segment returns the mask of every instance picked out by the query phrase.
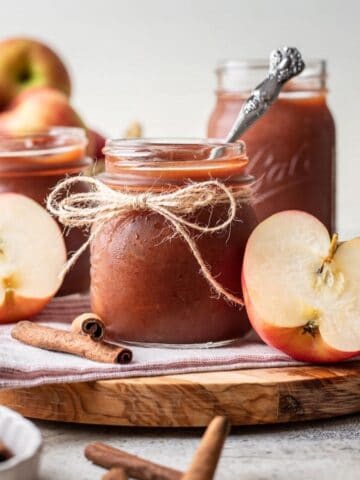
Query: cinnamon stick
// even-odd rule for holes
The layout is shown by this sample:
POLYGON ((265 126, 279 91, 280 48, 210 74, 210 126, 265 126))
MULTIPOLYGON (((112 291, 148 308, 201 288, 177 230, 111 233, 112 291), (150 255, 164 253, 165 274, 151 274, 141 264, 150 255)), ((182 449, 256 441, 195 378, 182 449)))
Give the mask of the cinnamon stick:
POLYGON ((93 342, 90 337, 77 333, 62 330, 44 326, 28 321, 22 321, 17 323, 11 332, 12 337, 24 343, 38 348, 77 355, 97 362, 126 364, 130 362, 132 358, 132 353, 129 349, 106 342, 93 342))
POLYGON ((230 426, 228 421, 225 417, 219 416, 213 419, 207 428, 198 448, 188 469, 181 479, 182 480, 212 480, 220 457, 224 442, 229 432, 230 426))
POLYGON ((108 471, 104 476, 103 474, 102 480, 126 480, 129 478, 128 477, 125 472, 122 468, 112 468, 112 469, 108 471))
POLYGON ((71 325, 71 331, 75 333, 81 333, 89 336, 92 340, 97 341, 102 341, 105 335, 105 326, 103 322, 100 317, 93 313, 85 313, 76 317, 73 321, 71 325))
POLYGON ((13 455, 12 453, 4 443, 5 442, 0 441, 0 462, 3 462, 13 457, 13 455))
POLYGON ((182 472, 151 462, 100 442, 96 442, 88 445, 85 449, 85 455, 89 460, 98 465, 108 469, 116 467, 124 470, 128 476, 140 480, 181 480, 182 472))

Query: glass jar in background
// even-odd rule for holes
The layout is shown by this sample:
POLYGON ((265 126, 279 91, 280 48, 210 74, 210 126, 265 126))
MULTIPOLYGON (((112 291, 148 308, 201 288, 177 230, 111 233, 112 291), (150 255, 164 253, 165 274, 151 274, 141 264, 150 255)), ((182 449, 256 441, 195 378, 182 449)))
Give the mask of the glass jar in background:
MULTIPOLYGON (((332 233, 335 228, 335 127, 333 118, 327 104, 326 71, 326 61, 310 61, 302 74, 286 83, 278 99, 261 118, 246 131, 242 138, 246 145, 250 160, 247 171, 258 179, 259 183, 254 202, 255 208, 259 221, 278 211, 290 209, 304 210, 314 215, 322 221, 332 233)), ((229 61, 219 65, 217 72, 217 100, 208 125, 208 137, 225 138, 244 102, 251 90, 264 79, 269 67, 267 61, 229 61)))
MULTIPOLYGON (((45 131, 33 133, 26 133, 19 135, 0 135, 0 193, 13 192, 26 195, 45 207, 47 197, 51 189, 65 176, 78 175, 92 164, 92 160, 86 156, 87 138, 84 130, 79 128, 61 127, 53 127, 45 131)), ((57 295, 64 295, 88 290, 90 282, 89 269, 89 253, 85 252, 66 276, 57 295)), ((64 236, 68 253, 76 251, 86 240, 86 234, 75 227, 64 236)))
MULTIPOLYGON (((112 339, 136 342, 171 344, 192 344, 225 341, 240 337, 249 329, 245 310, 216 296, 200 271, 199 265, 185 240, 178 235, 174 235, 174 229, 162 215, 149 211, 132 211, 124 216, 116 216, 104 224, 91 242, 91 298, 92 310, 102 318, 112 339)), ((250 182, 243 175, 247 160, 244 143, 229 144, 204 140, 108 140, 105 149, 105 173, 97 178, 113 189, 139 192, 169 192, 185 185, 190 181, 196 182, 217 179, 234 189, 242 187, 250 182), (222 146, 221 157, 210 160, 211 149, 222 146)), ((257 222, 251 204, 247 202, 237 206, 237 220, 223 230, 194 236, 197 247, 216 280, 232 293, 241 296, 241 267, 246 242, 257 222)), ((203 207, 196 210, 195 220, 202 225, 215 225, 229 215, 229 203, 218 203, 210 209, 203 207)))

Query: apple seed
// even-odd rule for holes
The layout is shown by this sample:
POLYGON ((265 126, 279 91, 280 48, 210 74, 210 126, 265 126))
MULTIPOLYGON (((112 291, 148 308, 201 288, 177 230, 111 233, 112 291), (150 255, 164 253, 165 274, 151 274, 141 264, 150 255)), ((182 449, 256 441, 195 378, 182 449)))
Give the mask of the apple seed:
POLYGON ((303 326, 303 330, 302 333, 305 334, 309 334, 313 337, 315 337, 319 330, 319 328, 317 322, 314 320, 310 320, 303 326))

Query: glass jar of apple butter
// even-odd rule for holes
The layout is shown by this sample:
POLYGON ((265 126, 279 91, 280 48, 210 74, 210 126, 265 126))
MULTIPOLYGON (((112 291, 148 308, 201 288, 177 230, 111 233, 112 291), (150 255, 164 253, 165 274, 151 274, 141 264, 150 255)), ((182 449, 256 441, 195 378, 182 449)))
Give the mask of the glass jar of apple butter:
MULTIPOLYGON (((215 294, 201 273, 199 264, 184 238, 175 232, 169 221, 160 213, 145 209, 132 211, 112 218, 104 223, 91 241, 91 302, 93 311, 102 318, 112 339, 134 342, 169 344, 194 344, 227 341, 242 336, 249 328, 244 309, 229 302, 215 294)), ((253 179, 243 176, 247 158, 244 143, 227 144, 209 140, 109 140, 105 147, 105 172, 97 178, 113 190, 137 193, 172 192, 180 189, 186 185, 216 179, 233 189, 247 188, 253 179), (209 155, 216 147, 221 147, 221 157, 212 160, 209 155)), ((219 283, 231 293, 241 296, 241 267, 246 241, 257 222, 250 200, 237 205, 236 220, 223 230, 210 233, 189 231, 202 257, 219 283)), ((215 225, 228 216, 229 202, 214 205, 210 208, 199 207, 190 216, 191 220, 206 226, 215 225)))
MULTIPOLYGON (((26 133, 19 135, 0 135, 0 193, 9 192, 19 193, 28 196, 45 207, 47 197, 51 189, 62 179, 66 176, 78 175, 91 165, 92 161, 86 156, 87 138, 84 130, 79 128, 61 127, 53 127, 45 131, 33 133, 26 133)), ((72 270, 67 274, 58 294, 63 295, 85 291, 89 288, 90 281, 89 270, 89 253, 84 253, 72 270)), ((76 250, 86 241, 86 234, 78 229, 73 229, 64 236, 68 253, 76 250)))
MULTIPOLYGON (((334 231, 335 225, 335 129, 333 117, 327 105, 326 66, 325 61, 310 61, 302 74, 286 83, 279 97, 264 116, 255 123, 242 137, 246 144, 250 160, 247 171, 259 180, 258 190, 254 200, 254 204, 259 221, 278 211, 292 209, 304 210, 314 215, 322 221, 330 231, 334 231)), ((266 62, 249 61, 231 62, 222 63, 217 70, 217 102, 209 120, 208 129, 209 136, 223 138, 228 132, 250 91, 265 77, 268 67, 266 62)))

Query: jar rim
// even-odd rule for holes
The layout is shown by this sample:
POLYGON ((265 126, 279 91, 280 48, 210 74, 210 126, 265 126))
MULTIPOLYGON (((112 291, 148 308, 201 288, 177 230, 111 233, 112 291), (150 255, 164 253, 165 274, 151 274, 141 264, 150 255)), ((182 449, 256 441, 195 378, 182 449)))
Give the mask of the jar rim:
MULTIPOLYGON (((233 70, 244 70, 248 69, 257 70, 267 70, 269 67, 269 60, 264 58, 249 58, 247 59, 228 59, 220 60, 215 70, 216 74, 221 74, 226 71, 233 70)), ((326 76, 327 72, 327 61, 324 59, 318 59, 314 58, 312 59, 306 60, 305 69, 299 74, 297 78, 307 78, 317 76, 326 76)))
POLYGON ((68 152, 79 146, 86 148, 88 141, 85 130, 80 127, 55 126, 39 130, 24 130, 18 133, 0 133, 0 158, 23 157, 41 156, 54 155, 68 152), (45 136, 58 141, 52 145, 48 145, 44 148, 37 146, 35 141, 45 136))
POLYGON ((208 147, 212 148, 221 147, 226 147, 232 149, 233 153, 237 155, 246 155, 246 147, 244 142, 240 140, 241 141, 230 143, 225 141, 225 140, 213 138, 183 138, 149 138, 129 139, 119 138, 106 140, 105 146, 102 151, 106 155, 115 155, 120 154, 129 157, 133 154, 137 156, 138 154, 137 150, 145 147, 148 148, 154 148, 174 149, 174 150, 192 146, 197 147, 208 147))
POLYGON ((142 138, 138 139, 108 139, 103 150, 105 157, 105 171, 100 178, 107 183, 113 185, 149 186, 154 184, 176 185, 191 181, 203 181, 212 178, 231 179, 238 182, 241 176, 241 182, 244 182, 244 173, 248 160, 244 142, 228 143, 224 140, 214 139, 188 138, 142 138), (221 149, 217 156, 211 154, 219 148, 221 149))

